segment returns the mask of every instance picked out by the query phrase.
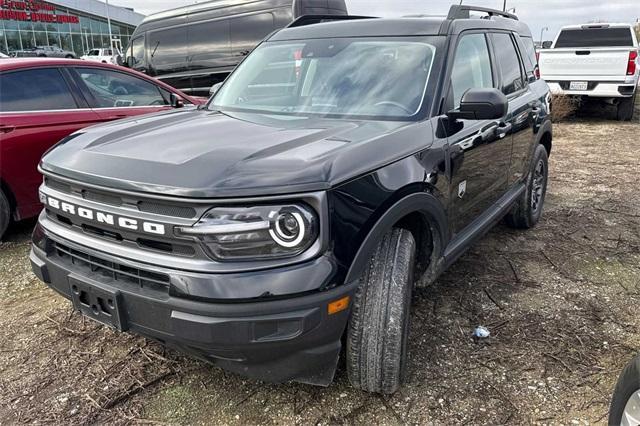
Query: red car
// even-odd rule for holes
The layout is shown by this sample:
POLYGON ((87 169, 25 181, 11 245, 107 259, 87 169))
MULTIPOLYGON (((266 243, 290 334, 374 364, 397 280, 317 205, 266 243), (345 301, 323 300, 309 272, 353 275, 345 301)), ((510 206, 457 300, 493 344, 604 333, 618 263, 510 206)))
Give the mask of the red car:
POLYGON ((205 99, 191 97, 170 86, 141 73, 114 65, 75 60, 34 58, 30 59, 7 59, 0 61, 0 238, 6 229, 11 218, 20 220, 36 216, 42 208, 38 198, 38 188, 42 179, 36 168, 43 153, 60 140, 79 129, 92 125, 117 119, 179 107, 189 104, 197 105, 204 103, 205 99))

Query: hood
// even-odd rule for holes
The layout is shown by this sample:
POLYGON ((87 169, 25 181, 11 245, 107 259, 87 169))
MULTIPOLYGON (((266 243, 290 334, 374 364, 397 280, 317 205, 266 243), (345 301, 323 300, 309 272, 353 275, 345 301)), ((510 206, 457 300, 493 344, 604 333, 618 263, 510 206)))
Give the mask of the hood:
POLYGON ((230 115, 202 109, 179 110, 132 118, 84 129, 63 141, 43 157, 40 168, 46 173, 52 173, 87 183, 120 189, 189 197, 220 197, 280 194, 326 189, 338 180, 344 180, 357 173, 363 173, 375 167, 375 163, 399 155, 398 145, 385 140, 407 128, 414 127, 420 123, 334 120, 243 113, 230 115), (396 146, 385 155, 383 146, 388 148, 396 146), (369 144, 380 145, 378 149, 369 144))

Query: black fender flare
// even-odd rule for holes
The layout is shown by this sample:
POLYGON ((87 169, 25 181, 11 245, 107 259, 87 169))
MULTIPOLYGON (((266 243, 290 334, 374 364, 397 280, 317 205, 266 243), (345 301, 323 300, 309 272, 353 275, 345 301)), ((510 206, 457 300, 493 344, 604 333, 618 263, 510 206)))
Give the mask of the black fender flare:
MULTIPOLYGON (((544 136, 548 133, 551 137, 552 140, 553 138, 553 128, 552 123, 550 119, 546 119, 541 125, 537 132, 536 137, 536 145, 542 143, 542 140, 544 136)), ((549 154, 550 156, 551 149, 551 145, 549 148, 549 154)), ((533 148, 535 151, 535 144, 533 148)))
POLYGON ((449 240, 447 216, 441 202, 433 194, 426 192, 416 192, 405 196, 396 202, 382 214, 373 226, 361 244, 347 273, 345 282, 350 283, 358 279, 364 270, 380 240, 399 220, 411 213, 422 213, 428 222, 438 233, 437 237, 440 241, 437 256, 441 256, 443 248, 449 240))

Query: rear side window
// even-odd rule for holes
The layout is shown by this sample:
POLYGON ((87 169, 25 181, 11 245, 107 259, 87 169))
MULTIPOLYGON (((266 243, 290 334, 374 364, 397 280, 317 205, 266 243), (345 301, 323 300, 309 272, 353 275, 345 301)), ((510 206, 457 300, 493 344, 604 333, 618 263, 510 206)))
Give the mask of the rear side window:
POLYGON ((494 46, 496 63, 501 72, 502 80, 502 90, 505 96, 522 90, 525 86, 518 54, 511 35, 504 33, 494 33, 492 35, 494 46))
POLYGON ((0 78, 0 111, 6 112, 13 111, 40 111, 53 110, 76 109, 77 105, 66 82, 58 69, 50 68, 48 69, 25 70, 2 74, 0 78))
POLYGON ((453 95, 453 102, 454 108, 458 108, 462 97, 465 92, 472 88, 493 88, 494 86, 490 57, 487 43, 484 34, 470 34, 462 37, 456 50, 451 80, 451 84, 453 95))
POLYGON ((576 48, 599 47, 633 47, 633 40, 630 28, 586 28, 582 29, 566 29, 561 31, 555 44, 555 48, 576 48))
POLYGON ((526 37, 519 37, 520 39, 521 53, 522 51, 525 68, 527 78, 529 82, 536 82, 535 68, 538 66, 534 42, 532 38, 526 37))

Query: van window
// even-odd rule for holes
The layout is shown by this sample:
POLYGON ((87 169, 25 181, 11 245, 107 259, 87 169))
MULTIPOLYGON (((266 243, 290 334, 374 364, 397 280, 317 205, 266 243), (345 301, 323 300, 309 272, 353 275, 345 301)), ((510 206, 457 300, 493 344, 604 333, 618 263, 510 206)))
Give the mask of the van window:
POLYGON ((133 68, 138 68, 144 65, 144 36, 139 37, 131 41, 130 46, 128 50, 128 55, 126 59, 127 65, 133 68))
POLYGON ((234 55, 239 56, 245 56, 260 42, 269 34, 274 30, 274 21, 272 13, 263 13, 259 14, 247 16, 230 20, 231 47, 234 55))
POLYGON ((561 31, 554 48, 574 48, 597 47, 633 47, 633 42, 631 30, 628 26, 627 28, 601 28, 567 29, 561 31))
POLYGON ((224 59, 230 57, 230 47, 229 24, 229 20, 218 20, 192 24, 188 28, 188 47, 191 65, 192 69, 219 67, 225 65, 224 59))
POLYGON ((517 51, 511 36, 505 33, 495 33, 492 34, 496 59, 496 63, 501 71, 502 79, 502 90, 505 95, 517 92, 525 88, 522 73, 521 66, 517 51))
POLYGON ((177 27, 164 29, 148 33, 147 45, 148 47, 149 61, 155 69, 156 73, 161 74, 180 71, 186 69, 187 57, 188 53, 186 48, 187 44, 187 26, 177 27))

